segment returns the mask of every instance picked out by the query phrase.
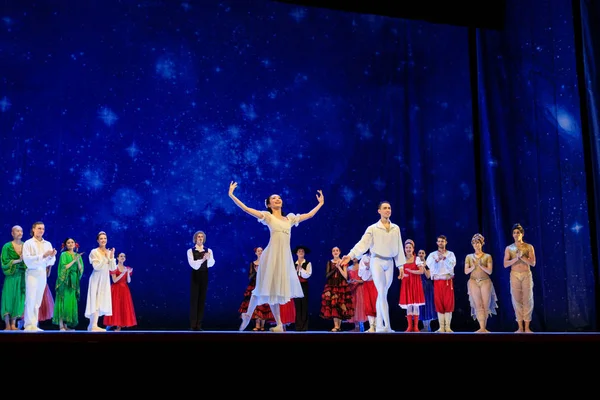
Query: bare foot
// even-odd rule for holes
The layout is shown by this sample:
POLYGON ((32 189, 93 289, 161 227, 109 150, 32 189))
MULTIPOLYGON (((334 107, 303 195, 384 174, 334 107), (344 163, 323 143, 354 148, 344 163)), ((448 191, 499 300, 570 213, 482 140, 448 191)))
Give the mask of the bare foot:
POLYGON ((523 330, 519 329, 514 332, 516 333, 523 333, 523 330))
POLYGON ((485 331, 485 330, 481 328, 476 331, 474 332, 477 333, 484 333, 485 331))
POLYGON ((121 327, 118 327, 114 330, 117 331, 121 331, 121 327))
POLYGON ((284 332, 283 326, 279 325, 277 325, 275 326, 270 328, 270 331, 273 332, 284 332))

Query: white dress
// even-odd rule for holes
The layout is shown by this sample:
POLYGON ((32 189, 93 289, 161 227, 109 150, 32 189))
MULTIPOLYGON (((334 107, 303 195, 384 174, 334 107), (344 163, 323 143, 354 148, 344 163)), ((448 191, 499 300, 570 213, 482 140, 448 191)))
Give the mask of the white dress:
POLYGON ((299 224, 299 215, 288 213, 285 220, 274 217, 269 211, 262 211, 263 217, 257 220, 268 226, 270 233, 270 240, 260 257, 255 288, 252 295, 258 297, 258 304, 285 304, 292 298, 300 298, 304 296, 295 267, 291 249, 291 228, 299 224))
POLYGON ((93 271, 89 278, 89 282, 85 312, 84 314, 86 318, 91 318, 94 313, 98 311, 98 316, 108 315, 112 316, 112 306, 110 276, 110 271, 116 270, 116 261, 114 258, 110 259, 95 248, 90 253, 89 260, 93 267, 93 271))

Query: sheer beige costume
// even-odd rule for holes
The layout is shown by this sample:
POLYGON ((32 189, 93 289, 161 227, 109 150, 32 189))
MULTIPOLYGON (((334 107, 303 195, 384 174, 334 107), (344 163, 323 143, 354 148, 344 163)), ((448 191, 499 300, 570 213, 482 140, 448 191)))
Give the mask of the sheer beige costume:
MULTIPOLYGON (((512 302, 516 317, 516 321, 531 321, 534 304, 533 289, 533 284, 532 273, 530 267, 524 263, 521 262, 511 267, 510 280, 511 296, 512 302), (517 271, 515 267, 518 265, 522 269, 526 268, 526 270, 517 271)), ((517 258, 516 254, 517 250, 521 251, 523 257, 530 258, 530 245, 524 244, 518 249, 515 244, 510 244, 508 249, 511 259, 517 258)))
POLYGON ((485 267, 493 262, 490 254, 484 253, 482 257, 478 259, 474 254, 467 255, 466 262, 468 268, 474 267, 471 273, 467 284, 468 290, 469 300, 471 308, 471 316, 479 321, 484 327, 487 318, 493 314, 496 315, 496 308, 498 308, 496 292, 490 276, 480 266, 485 267), (476 298, 481 299, 479 303, 479 308, 477 305, 476 298))

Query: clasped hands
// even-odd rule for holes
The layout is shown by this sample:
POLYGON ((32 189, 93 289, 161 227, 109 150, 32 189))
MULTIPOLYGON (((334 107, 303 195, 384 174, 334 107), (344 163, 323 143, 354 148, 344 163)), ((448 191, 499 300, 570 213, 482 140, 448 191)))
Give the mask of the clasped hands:
POLYGON ((57 250, 53 248, 53 249, 47 251, 43 254, 43 258, 45 258, 53 256, 57 254, 57 250))

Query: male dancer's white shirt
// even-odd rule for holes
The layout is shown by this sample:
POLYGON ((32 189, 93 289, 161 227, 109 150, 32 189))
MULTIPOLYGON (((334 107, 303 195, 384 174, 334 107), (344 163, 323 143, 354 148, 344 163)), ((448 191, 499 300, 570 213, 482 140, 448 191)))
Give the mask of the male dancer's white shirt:
POLYGON ((359 258, 369 249, 372 257, 378 257, 388 259, 394 259, 396 267, 402 270, 406 260, 404 252, 404 247, 399 226, 390 222, 390 228, 389 233, 380 221, 368 227, 360 240, 348 254, 352 259, 359 258))

